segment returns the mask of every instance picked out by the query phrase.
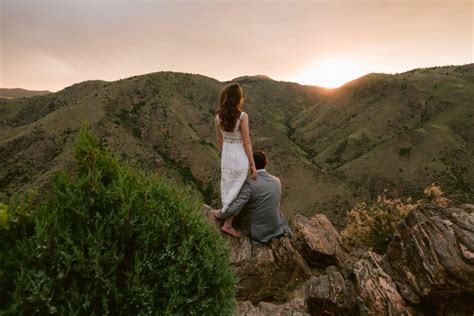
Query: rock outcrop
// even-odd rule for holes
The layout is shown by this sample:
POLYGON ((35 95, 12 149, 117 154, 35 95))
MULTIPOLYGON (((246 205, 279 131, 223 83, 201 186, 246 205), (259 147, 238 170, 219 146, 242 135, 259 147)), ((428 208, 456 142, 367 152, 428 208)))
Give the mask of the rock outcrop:
POLYGON ((396 286, 392 279, 383 269, 381 265, 382 261, 382 256, 372 252, 367 252, 364 258, 356 262, 353 270, 357 292, 358 301, 357 302, 359 315, 414 315, 413 310, 407 305, 398 291, 396 286))
MULTIPOLYGON (((327 218, 320 214, 308 219, 299 215, 294 216, 291 225, 295 235, 291 238, 287 236, 273 239, 267 245, 253 245, 247 237, 236 239, 226 235, 230 249, 230 262, 235 268, 240 280, 237 295, 238 301, 234 315, 471 315, 474 311, 474 207, 465 204, 462 208, 447 208, 431 205, 423 205, 414 210, 400 223, 396 234, 384 256, 368 251, 356 257, 345 252, 341 246, 339 235, 327 218)), ((219 224, 207 208, 206 212, 210 221, 218 228, 219 224)))
POLYGON ((474 313, 474 250, 474 213, 458 208, 444 208, 433 205, 426 205, 418 207, 399 223, 397 232, 387 251, 384 261, 386 269, 394 280, 400 290, 401 295, 410 303, 428 306, 436 306, 436 310, 454 310, 459 303, 459 299, 465 300, 468 310, 474 313))
MULTIPOLYGON (((230 264, 236 268, 236 272, 239 279, 239 283, 237 291, 237 296, 240 301, 250 301, 255 304, 267 300, 272 301, 286 298, 287 293, 305 282, 311 275, 311 270, 294 246, 290 237, 284 236, 277 238, 273 238, 270 243, 263 245, 254 245, 247 236, 238 239, 227 235, 223 235, 230 247, 230 264)), ((220 228, 220 224, 211 214, 212 209, 208 207, 205 210, 210 222, 214 224, 216 228, 220 228)))
POLYGON ((322 214, 317 214, 309 219, 300 215, 295 215, 291 222, 291 227, 294 233, 294 242, 297 248, 310 267, 319 268, 325 268, 332 265, 336 265, 347 277, 350 261, 349 257, 343 250, 340 243, 341 241, 340 236, 326 216, 322 214))
POLYGON ((353 315, 355 304, 355 293, 353 284, 345 279, 335 266, 331 266, 326 269, 326 274, 317 277, 313 276, 307 283, 305 289, 305 302, 311 315, 353 315))
POLYGON ((252 245, 248 238, 234 239, 230 241, 231 247, 230 263, 237 269, 237 275, 240 281, 238 288, 238 299, 249 300, 255 303, 265 300, 277 300, 285 297, 288 292, 302 283, 311 276, 311 272, 304 260, 294 247, 289 237, 285 236, 278 239, 274 238, 268 245, 252 245))
POLYGON ((294 299, 286 303, 278 305, 266 302, 260 302, 255 306, 249 301, 242 302, 238 302, 235 311, 234 315, 251 316, 308 316, 310 315, 307 310, 303 299, 294 299))

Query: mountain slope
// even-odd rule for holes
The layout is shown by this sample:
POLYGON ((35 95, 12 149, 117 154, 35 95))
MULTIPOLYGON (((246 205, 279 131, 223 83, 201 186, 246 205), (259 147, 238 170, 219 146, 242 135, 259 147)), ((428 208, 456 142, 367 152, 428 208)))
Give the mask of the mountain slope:
MULTIPOLYGON (((296 213, 311 214, 322 211, 339 224, 350 205, 381 193, 385 187, 393 192, 414 194, 435 180, 448 192, 461 200, 473 193, 472 158, 473 134, 472 105, 473 65, 420 70, 398 75, 371 74, 350 83, 339 89, 325 89, 272 80, 264 76, 247 76, 233 79, 242 85, 245 93, 245 109, 249 114, 253 147, 267 152, 270 161, 268 170, 282 179, 283 193, 282 209, 290 217, 296 213)), ((7 195, 16 190, 46 184, 50 173, 67 165, 72 156, 71 145, 82 122, 88 122, 99 137, 113 151, 152 172, 156 172, 202 193, 208 203, 218 207, 219 181, 219 153, 215 145, 213 121, 220 90, 226 84, 205 76, 168 72, 159 72, 112 82, 90 81, 77 84, 53 94, 0 103, 0 191, 7 195)))
POLYGON ((13 99, 27 97, 25 98, 40 95, 44 95, 49 94, 52 92, 46 90, 40 91, 29 90, 18 88, 0 88, 0 100, 5 99, 13 99))
POLYGON ((292 125, 295 129, 294 139, 311 154, 312 159, 316 164, 347 181, 358 195, 369 195, 373 197, 380 192, 380 187, 396 190, 403 194, 412 194, 419 191, 431 181, 436 181, 450 193, 461 199, 472 197, 473 190, 474 140, 474 65, 420 69, 396 75, 371 74, 354 81, 335 91, 332 96, 300 114, 292 120, 292 125))

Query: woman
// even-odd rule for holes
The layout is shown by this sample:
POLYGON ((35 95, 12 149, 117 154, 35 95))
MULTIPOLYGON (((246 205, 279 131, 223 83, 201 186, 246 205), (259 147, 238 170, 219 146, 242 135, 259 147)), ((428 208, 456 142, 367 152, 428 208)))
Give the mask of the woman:
MULTIPOLYGON (((221 212, 224 213, 228 206, 237 196, 247 176, 250 167, 253 180, 257 178, 257 174, 253 156, 249 133, 249 119, 247 113, 241 111, 244 99, 242 89, 238 83, 233 83, 226 86, 222 91, 220 95, 220 105, 215 120, 216 137, 218 145, 221 150, 221 193, 222 207, 221 212)), ((232 225, 233 217, 229 217, 225 221, 222 227, 223 231, 235 237, 240 237, 240 232, 235 229, 232 225)))

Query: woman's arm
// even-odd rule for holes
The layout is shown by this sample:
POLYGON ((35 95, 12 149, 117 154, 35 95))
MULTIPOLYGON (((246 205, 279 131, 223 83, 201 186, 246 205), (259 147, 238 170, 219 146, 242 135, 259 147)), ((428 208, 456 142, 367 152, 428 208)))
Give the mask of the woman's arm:
POLYGON ((215 120, 215 124, 216 138, 218 147, 222 152, 223 142, 223 136, 221 131, 217 120, 218 120, 217 116, 216 116, 215 120))
POLYGON ((243 142, 244 148, 247 155, 253 179, 256 180, 257 176, 257 174, 255 164, 253 157, 253 152, 249 134, 249 121, 248 114, 244 113, 241 124, 241 131, 243 142))

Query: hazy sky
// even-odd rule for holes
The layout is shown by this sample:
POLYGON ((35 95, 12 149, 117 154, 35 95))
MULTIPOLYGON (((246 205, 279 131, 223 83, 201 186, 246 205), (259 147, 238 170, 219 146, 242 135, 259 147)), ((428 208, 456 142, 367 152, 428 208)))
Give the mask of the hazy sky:
POLYGON ((66 0, 48 1, 0 0, 0 87, 58 90, 73 83, 91 79, 115 80, 135 75, 164 70, 198 73, 222 80, 228 80, 241 75, 265 74, 275 79, 325 86, 335 86, 370 72, 400 72, 419 67, 454 64, 474 63, 473 15, 474 11, 474 0, 462 1, 451 0, 437 1, 417 0, 395 1, 378 0, 366 1, 217 1, 116 1, 108 0, 84 1, 66 0))

